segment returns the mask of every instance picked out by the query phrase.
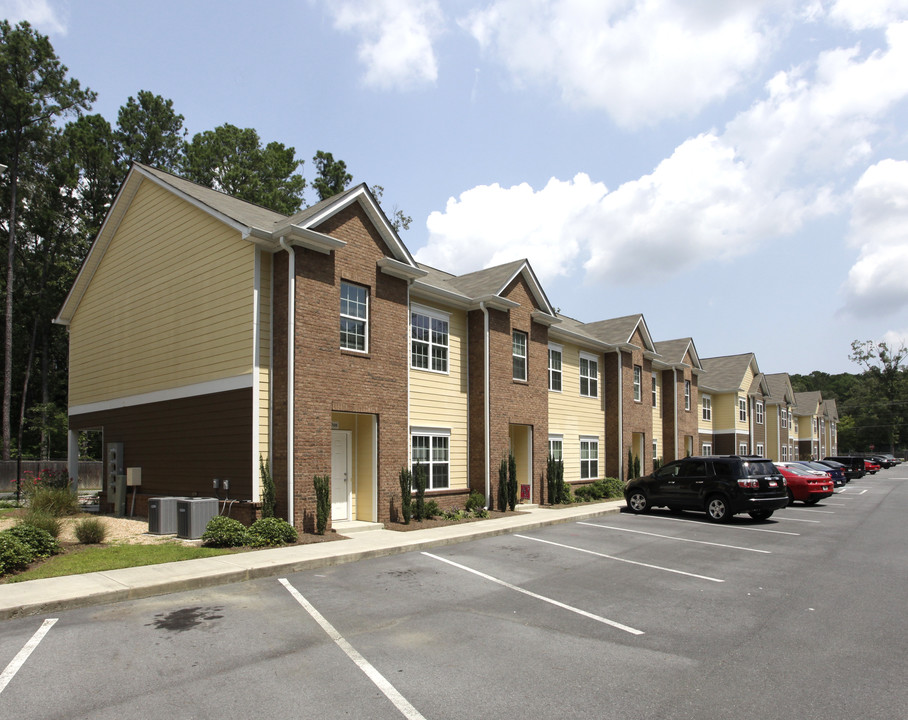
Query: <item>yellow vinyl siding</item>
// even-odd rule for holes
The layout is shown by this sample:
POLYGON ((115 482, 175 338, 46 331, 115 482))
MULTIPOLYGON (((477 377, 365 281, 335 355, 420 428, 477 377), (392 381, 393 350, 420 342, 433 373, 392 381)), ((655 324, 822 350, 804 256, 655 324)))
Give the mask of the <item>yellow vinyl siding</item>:
MULTIPOLYGON (((662 399, 664 390, 662 384, 662 372, 655 372, 656 384, 656 406, 652 408, 652 438, 650 443, 650 447, 646 448, 647 454, 652 453, 652 440, 657 443, 656 457, 664 457, 663 426, 663 414, 662 409, 663 403, 662 399)), ((650 397, 649 399, 652 403, 652 382, 650 379, 650 397)))
MULTIPOLYGON (((450 311, 442 307, 419 301, 417 305, 449 314, 448 359, 448 374, 409 367, 410 389, 410 427, 449 429, 449 488, 454 489, 464 489, 469 486, 468 471, 468 416, 469 412, 467 388, 468 381, 467 330, 467 314, 461 310, 450 311)), ((406 361, 410 365, 409 352, 406 361)))
POLYGON ((78 405, 248 374, 253 370, 253 327, 249 320, 253 305, 254 248, 235 231, 148 181, 143 183, 110 244, 72 320, 70 328, 70 405, 78 405))
POLYGON ((697 406, 698 420, 698 430, 701 432, 712 432, 716 420, 717 396, 705 391, 700 391, 698 394, 697 406), (703 395, 709 396, 711 401, 711 420, 703 420, 703 395))
POLYGON ((272 254, 260 251, 259 319, 259 365, 258 388, 258 422, 259 454, 269 457, 270 442, 271 362, 271 346, 273 329, 272 312, 272 254))
POLYGON ((737 427, 738 398, 736 394, 724 393, 723 394, 712 394, 713 416, 713 425, 715 430, 728 430, 737 427))
POLYGON ((602 360, 600 356, 596 355, 598 362, 598 398, 581 397, 580 392, 580 347, 570 344, 564 344, 562 348, 562 392, 548 392, 549 404, 549 435, 562 435, 563 445, 564 479, 568 481, 580 481, 580 436, 599 438, 599 475, 604 477, 605 459, 603 375, 602 360))

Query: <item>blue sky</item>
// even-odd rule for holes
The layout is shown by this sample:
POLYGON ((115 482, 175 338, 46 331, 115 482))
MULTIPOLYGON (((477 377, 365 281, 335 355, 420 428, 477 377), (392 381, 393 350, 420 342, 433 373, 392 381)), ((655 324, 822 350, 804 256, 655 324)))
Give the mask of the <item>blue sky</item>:
POLYGON ((527 256, 555 307, 584 322, 642 312, 656 341, 692 336, 702 357, 754 352, 763 372, 859 371, 848 359, 852 339, 905 342, 908 327, 908 0, 482 0, 116 1, 0 0, 0 13, 11 21, 27 19, 49 38, 72 75, 99 94, 93 109, 112 121, 129 96, 146 89, 172 100, 190 135, 227 123, 257 129, 262 139, 294 146, 310 181, 315 150, 327 150, 346 162, 355 180, 384 186, 386 209, 401 208, 414 219, 402 238, 420 261, 457 274, 527 256))

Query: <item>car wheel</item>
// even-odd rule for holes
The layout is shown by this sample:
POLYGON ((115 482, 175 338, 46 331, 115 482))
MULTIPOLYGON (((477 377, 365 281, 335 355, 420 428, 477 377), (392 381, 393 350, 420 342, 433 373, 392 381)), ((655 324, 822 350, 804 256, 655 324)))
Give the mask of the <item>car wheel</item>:
POLYGON ((788 501, 789 505, 794 505, 792 504, 796 501, 795 500, 794 496, 790 488, 787 491, 788 497, 788 501))
POLYGON ((756 520, 766 520, 773 515, 773 510, 755 510, 749 512, 750 517, 756 520))
POLYGON ((627 497, 627 506, 633 513, 638 514, 647 512, 650 508, 648 499, 645 493, 641 490, 635 490, 627 497))
POLYGON ((708 519, 714 522, 727 522, 731 516, 727 502, 722 496, 714 495, 707 500, 706 511, 708 519))
POLYGON ((809 498, 804 500, 804 504, 807 505, 813 505, 819 502, 820 498, 812 497, 814 498, 809 498))

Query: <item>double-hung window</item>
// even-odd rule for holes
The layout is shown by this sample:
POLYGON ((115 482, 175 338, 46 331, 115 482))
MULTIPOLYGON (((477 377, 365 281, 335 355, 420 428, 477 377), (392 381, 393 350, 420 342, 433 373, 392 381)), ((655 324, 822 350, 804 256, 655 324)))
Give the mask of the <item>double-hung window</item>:
POLYGON ((757 401, 755 407, 755 422, 758 424, 764 424, 764 405, 762 401, 757 401))
POLYGON ((449 361, 449 321, 446 315, 420 308, 412 308, 411 313, 411 367, 444 373, 448 373, 449 361))
POLYGON ((341 349, 363 352, 368 352, 368 293, 365 287, 342 282, 341 286, 340 309, 340 343, 341 349))
POLYGON ((685 411, 690 411, 691 407, 691 380, 684 380, 684 407, 685 411))
POLYGON ((642 400, 642 367, 638 365, 634 365, 633 372, 633 391, 634 401, 639 402, 642 400))
POLYGON ((653 373, 651 379, 651 383, 652 407, 657 407, 657 378, 655 373, 653 373))
POLYGON ((548 367, 549 379, 549 390, 561 392, 562 388, 562 347, 557 345, 550 345, 548 351, 549 369, 548 367))
POLYGON ((419 467, 426 475, 426 489, 441 489, 448 488, 450 483, 449 475, 450 463, 449 455, 450 435, 442 431, 427 430, 411 433, 411 449, 412 471, 414 475, 419 467))
POLYGON ((549 437, 549 454, 552 459, 556 461, 563 461, 563 437, 560 435, 553 435, 549 437))
POLYGON ((739 454, 743 456, 748 454, 748 447, 747 443, 740 443, 739 446, 739 454))
POLYGON ((579 361, 580 375, 580 395, 584 397, 598 397, 598 361, 596 357, 582 353, 581 352, 579 361))
POLYGON ((527 381, 527 333, 515 330, 514 329, 512 337, 513 380, 527 381))
POLYGON ((747 403, 746 399, 740 398, 738 400, 738 418, 740 422, 747 422, 747 403))
POLYGON ((706 456, 712 455, 713 450, 712 449, 712 443, 703 442, 702 445, 702 454, 706 456))
POLYGON ((581 462, 580 473, 581 479, 593 479, 598 478, 598 472, 599 442, 598 438, 594 438, 580 437, 581 462))
POLYGON ((701 395, 702 409, 702 419, 705 421, 711 421, 712 414, 711 405, 711 395, 705 394, 701 395))
POLYGON ((786 429, 788 428, 788 415, 787 411, 783 409, 780 414, 781 428, 786 429))

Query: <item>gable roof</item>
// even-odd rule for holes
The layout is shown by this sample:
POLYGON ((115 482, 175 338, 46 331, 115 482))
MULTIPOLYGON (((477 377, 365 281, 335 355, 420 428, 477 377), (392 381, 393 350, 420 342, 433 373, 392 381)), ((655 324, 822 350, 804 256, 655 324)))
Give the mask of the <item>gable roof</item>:
POLYGON ((394 256, 381 265, 384 272, 410 278, 424 275, 388 220, 374 196, 364 183, 322 201, 290 217, 146 165, 136 163, 132 166, 117 195, 54 323, 69 324, 91 280, 138 191, 144 182, 150 182, 171 193, 237 231, 242 239, 259 244, 271 252, 282 250, 282 244, 302 246, 324 253, 344 247, 347 242, 318 232, 317 227, 356 201, 364 211, 394 256))
POLYGON ((809 416, 816 415, 820 412, 820 408, 823 401, 821 391, 807 391, 805 392, 798 392, 794 394, 796 403, 792 412, 800 416, 809 416))
POLYGON ((674 366, 689 365, 684 359, 689 355, 691 360, 690 367, 694 370, 702 370, 702 365, 692 338, 688 337, 671 340, 654 342, 655 350, 661 357, 659 361, 674 366))
POLYGON ((584 324, 584 330, 593 337, 610 345, 624 346, 631 345, 634 334, 639 329, 643 337, 644 345, 642 349, 655 352, 655 347, 642 313, 626 316, 588 323, 584 324))
MULTIPOLYGON (((703 367, 706 372, 699 380, 700 389, 720 392, 734 392, 741 389, 747 369, 752 366, 754 375, 760 374, 754 353, 746 353, 744 354, 706 358, 701 361, 703 367)), ((748 393, 751 388, 747 388, 748 393)))
POLYGON ((788 373, 777 373, 773 374, 765 375, 771 396, 766 400, 773 404, 785 404, 794 405, 794 394, 788 373))

